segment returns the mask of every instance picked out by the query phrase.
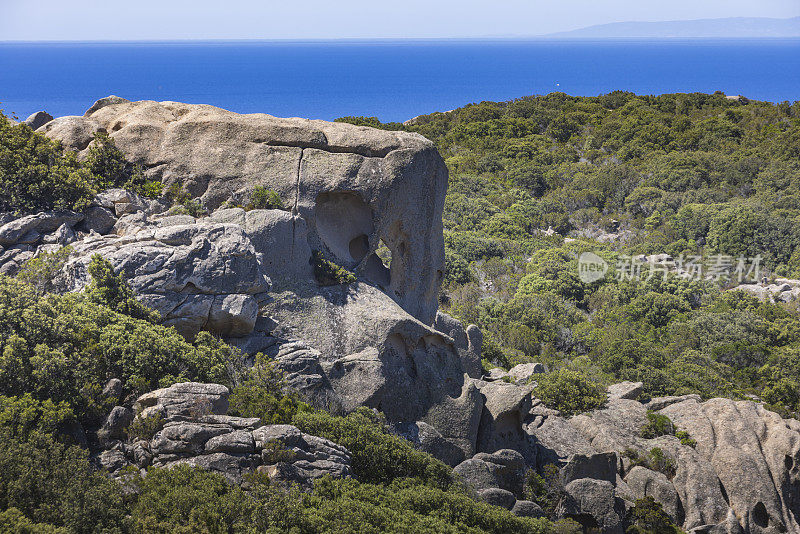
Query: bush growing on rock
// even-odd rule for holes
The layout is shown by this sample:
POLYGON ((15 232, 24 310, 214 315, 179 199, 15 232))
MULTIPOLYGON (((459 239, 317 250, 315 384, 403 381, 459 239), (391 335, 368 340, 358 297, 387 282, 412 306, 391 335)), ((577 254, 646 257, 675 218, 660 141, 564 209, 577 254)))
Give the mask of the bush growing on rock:
POLYGON ((313 251, 309 262, 313 267, 314 276, 321 285, 334 285, 347 284, 355 282, 357 278, 351 272, 340 266, 324 258, 323 254, 319 251, 313 251))
POLYGON ((23 395, 27 393, 40 400, 51 399, 55 402, 68 402, 82 422, 96 422, 109 407, 101 396, 102 387, 110 378, 120 378, 126 393, 141 393, 182 380, 193 380, 227 383, 229 367, 237 362, 240 356, 236 350, 205 332, 198 335, 194 343, 189 343, 174 330, 123 314, 93 300, 92 295, 76 294, 39 296, 27 283, 0 276, 0 334, 2 338, 0 357, 0 395, 23 395))
POLYGON ((284 209, 283 201, 278 193, 272 190, 262 186, 256 186, 251 195, 250 202, 245 207, 246 210, 261 209, 284 209))
POLYGON ((263 424, 289 424, 298 412, 310 410, 310 407, 298 399, 296 393, 284 391, 283 376, 272 364, 265 355, 258 353, 254 366, 246 372, 246 379, 232 390, 230 401, 229 414, 244 417, 259 417, 263 424))
POLYGON ((557 409, 567 416, 599 408, 607 402, 607 396, 604 388, 590 377, 582 372, 571 368, 563 368, 537 377, 537 385, 533 394, 548 406, 557 409))
POLYGON ((13 125, 0 112, 0 211, 26 212, 49 209, 84 209, 96 194, 110 187, 125 187, 150 196, 160 194, 160 183, 149 182, 127 162, 110 137, 102 133, 98 135, 84 162, 80 162, 73 152, 64 150, 59 142, 53 141, 34 131, 24 124, 13 125))
POLYGON ((660 503, 655 500, 652 496, 648 496, 636 500, 634 506, 630 512, 632 525, 626 530, 626 534, 678 534, 683 531, 676 527, 668 516, 664 511, 660 503))
POLYGON ((352 454, 352 469, 360 481, 370 483, 388 483, 399 478, 417 478, 434 487, 445 489, 451 484, 451 470, 443 463, 429 455, 417 450, 407 441, 388 432, 381 417, 367 408, 361 408, 345 417, 339 417, 323 412, 300 412, 295 417, 293 423, 304 432, 326 438, 347 448, 352 454))
POLYGON ((665 415, 648 410, 647 414, 646 414, 648 422, 641 428, 640 433, 641 437, 648 439, 666 435, 673 435, 675 432, 674 426, 671 420, 665 415))

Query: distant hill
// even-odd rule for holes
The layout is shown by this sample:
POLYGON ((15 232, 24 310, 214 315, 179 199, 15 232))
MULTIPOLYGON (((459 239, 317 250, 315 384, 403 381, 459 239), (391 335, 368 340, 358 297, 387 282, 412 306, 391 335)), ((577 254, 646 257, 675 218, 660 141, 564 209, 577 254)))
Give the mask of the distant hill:
POLYGON ((545 37, 562 38, 729 38, 734 37, 739 38, 800 37, 800 17, 786 19, 737 17, 731 18, 646 22, 625 22, 597 25, 570 31, 549 34, 545 37))

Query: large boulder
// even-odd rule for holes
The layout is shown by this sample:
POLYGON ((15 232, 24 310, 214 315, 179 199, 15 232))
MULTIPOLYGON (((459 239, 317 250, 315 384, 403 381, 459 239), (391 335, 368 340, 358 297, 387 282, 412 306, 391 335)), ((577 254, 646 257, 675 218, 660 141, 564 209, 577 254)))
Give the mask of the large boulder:
POLYGON ((307 229, 307 245, 380 287, 404 309, 425 324, 432 325, 438 305, 438 291, 443 275, 444 255, 441 217, 447 183, 447 168, 431 142, 418 134, 386 131, 346 124, 293 118, 283 119, 263 114, 241 115, 210 106, 148 101, 132 102, 110 96, 95 103, 83 117, 63 117, 47 123, 41 131, 72 149, 84 150, 97 130, 107 131, 130 160, 143 168, 147 178, 162 180, 167 187, 177 186, 213 211, 227 201, 237 204, 247 204, 255 187, 262 186, 276 191, 293 214, 301 216, 307 229), (382 241, 392 253, 391 266, 385 268, 375 253, 382 241))
POLYGON ((44 111, 39 111, 30 115, 24 122, 26 124, 32 129, 35 130, 53 120, 53 117, 48 113, 44 111))

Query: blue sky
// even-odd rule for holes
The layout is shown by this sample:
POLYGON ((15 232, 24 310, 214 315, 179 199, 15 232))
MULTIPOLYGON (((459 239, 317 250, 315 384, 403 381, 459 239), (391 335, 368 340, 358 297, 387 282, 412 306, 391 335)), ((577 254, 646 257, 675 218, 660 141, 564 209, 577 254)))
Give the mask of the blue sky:
POLYGON ((651 21, 745 16, 786 18, 800 16, 800 0, 419 0, 384 1, 378 0, 93 0, 0 0, 0 40, 134 40, 157 39, 325 39, 348 38, 425 38, 529 36, 574 29, 590 25, 632 20, 651 21))

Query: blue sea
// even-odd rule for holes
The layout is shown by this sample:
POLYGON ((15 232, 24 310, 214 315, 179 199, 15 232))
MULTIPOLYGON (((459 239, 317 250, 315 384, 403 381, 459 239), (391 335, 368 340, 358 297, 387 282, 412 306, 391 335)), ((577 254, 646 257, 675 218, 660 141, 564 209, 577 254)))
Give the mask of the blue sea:
POLYGON ((237 112, 263 112, 279 116, 297 116, 330 120, 345 115, 375 116, 384 121, 401 121, 421 114, 449 110, 472 102, 506 100, 528 95, 560 91, 573 95, 593 96, 619 89, 644 94, 720 91, 773 102, 800 100, 800 40, 659 41, 574 41, 538 40, 267 42, 0 43, 0 109, 22 118, 42 108, 55 116, 81 114, 97 99, 112 93, 132 100, 149 99, 211 104, 237 112))

